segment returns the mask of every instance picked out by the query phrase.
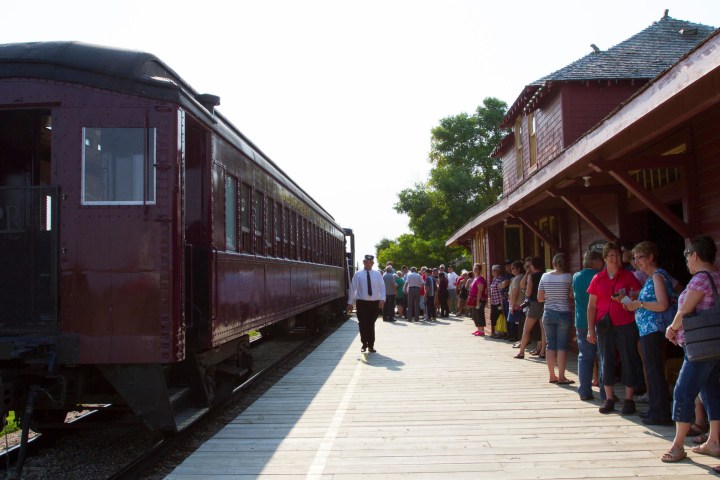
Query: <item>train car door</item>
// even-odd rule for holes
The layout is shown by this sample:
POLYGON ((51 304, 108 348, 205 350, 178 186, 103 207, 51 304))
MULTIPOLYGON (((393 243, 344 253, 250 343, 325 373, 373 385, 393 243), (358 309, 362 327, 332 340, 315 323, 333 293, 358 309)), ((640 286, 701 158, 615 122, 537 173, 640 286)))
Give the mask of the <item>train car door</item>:
MULTIPOLYGON (((62 188, 61 215, 61 315, 64 331, 78 335, 80 340, 81 363, 163 363, 181 360, 184 356, 182 306, 182 264, 183 252, 181 162, 179 158, 178 114, 176 108, 150 106, 146 100, 127 98, 121 108, 66 109, 56 123, 63 128, 56 144, 57 157, 63 166, 56 171, 62 188)), ((114 105, 108 98, 92 98, 95 105, 114 105)))
POLYGON ((52 334, 58 331, 57 300, 57 241, 58 237, 57 188, 51 184, 51 143, 52 119, 50 110, 34 108, 13 108, 0 111, 0 334, 52 334))

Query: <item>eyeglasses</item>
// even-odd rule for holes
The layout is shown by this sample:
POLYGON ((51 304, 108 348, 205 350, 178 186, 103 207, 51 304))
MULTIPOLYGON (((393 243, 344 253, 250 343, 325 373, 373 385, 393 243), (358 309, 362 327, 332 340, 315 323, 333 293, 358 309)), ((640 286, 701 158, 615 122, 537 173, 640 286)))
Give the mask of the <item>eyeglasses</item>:
POLYGON ((645 258, 647 257, 644 255, 637 255, 633 257, 635 261, 645 258))
POLYGON ((620 255, 616 253, 608 253, 606 256, 606 258, 620 258, 620 255))
POLYGON ((690 256, 694 253, 697 253, 694 251, 689 249, 685 249, 685 250, 683 253, 686 259, 686 263, 688 261, 690 256))

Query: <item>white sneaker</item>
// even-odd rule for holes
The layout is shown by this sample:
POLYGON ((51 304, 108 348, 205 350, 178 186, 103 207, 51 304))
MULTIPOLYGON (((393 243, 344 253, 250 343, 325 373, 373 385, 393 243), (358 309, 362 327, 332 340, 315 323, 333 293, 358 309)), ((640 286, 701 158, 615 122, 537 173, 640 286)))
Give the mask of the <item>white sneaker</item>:
POLYGON ((636 397, 635 401, 638 403, 649 403, 649 398, 647 393, 644 394, 636 397))

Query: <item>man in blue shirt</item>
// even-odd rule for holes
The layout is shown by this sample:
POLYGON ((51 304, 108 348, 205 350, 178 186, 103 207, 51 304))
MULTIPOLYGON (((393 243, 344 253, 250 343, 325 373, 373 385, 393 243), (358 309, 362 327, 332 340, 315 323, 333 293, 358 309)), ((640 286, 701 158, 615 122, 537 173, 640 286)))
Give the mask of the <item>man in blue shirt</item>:
MULTIPOLYGON (((573 279, 573 289, 575 304, 575 323, 579 353, 578 358, 578 372, 579 380, 578 393, 581 400, 593 400, 592 383, 594 366, 597 353, 596 345, 587 341, 588 328, 587 313, 587 308, 589 300, 589 295, 587 291, 593 277, 604 268, 602 253, 596 250, 591 250, 586 253, 583 264, 584 269, 574 274, 573 279)), ((599 379, 601 400, 605 398, 602 378, 599 379)))

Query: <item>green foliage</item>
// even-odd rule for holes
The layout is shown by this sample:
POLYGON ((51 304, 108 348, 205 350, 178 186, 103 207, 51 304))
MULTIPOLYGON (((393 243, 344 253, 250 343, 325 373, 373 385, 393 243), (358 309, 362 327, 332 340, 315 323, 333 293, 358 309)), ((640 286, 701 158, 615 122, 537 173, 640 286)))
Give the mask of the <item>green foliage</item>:
POLYGON ((7 416, 6 419, 7 424, 0 433, 0 435, 3 435, 14 432, 20 429, 20 427, 16 420, 14 411, 10 411, 7 416))
MULTIPOLYGON (((376 246, 380 263, 390 260, 396 265, 435 266, 441 263, 447 264, 468 256, 468 252, 463 248, 445 248, 445 241, 467 222, 497 201, 502 193, 502 171, 500 160, 489 156, 507 133, 498 127, 507 110, 507 105, 497 98, 487 97, 472 115, 465 113, 443 118, 438 126, 432 129, 430 161, 433 166, 427 181, 401 191, 394 207, 397 211, 408 215, 411 234, 401 236, 395 241, 384 239, 376 246)), ((470 262, 467 257, 467 265, 459 268, 469 268, 470 262)))
POLYGON ((394 267, 398 270, 403 264, 409 267, 416 266, 419 270, 421 266, 436 267, 441 264, 452 265, 458 270, 464 268, 468 269, 471 265, 471 260, 464 248, 460 247, 445 247, 445 239, 439 238, 426 240, 412 234, 403 234, 395 240, 384 239, 375 246, 378 253, 378 265, 384 265, 388 261, 392 261, 394 267))

